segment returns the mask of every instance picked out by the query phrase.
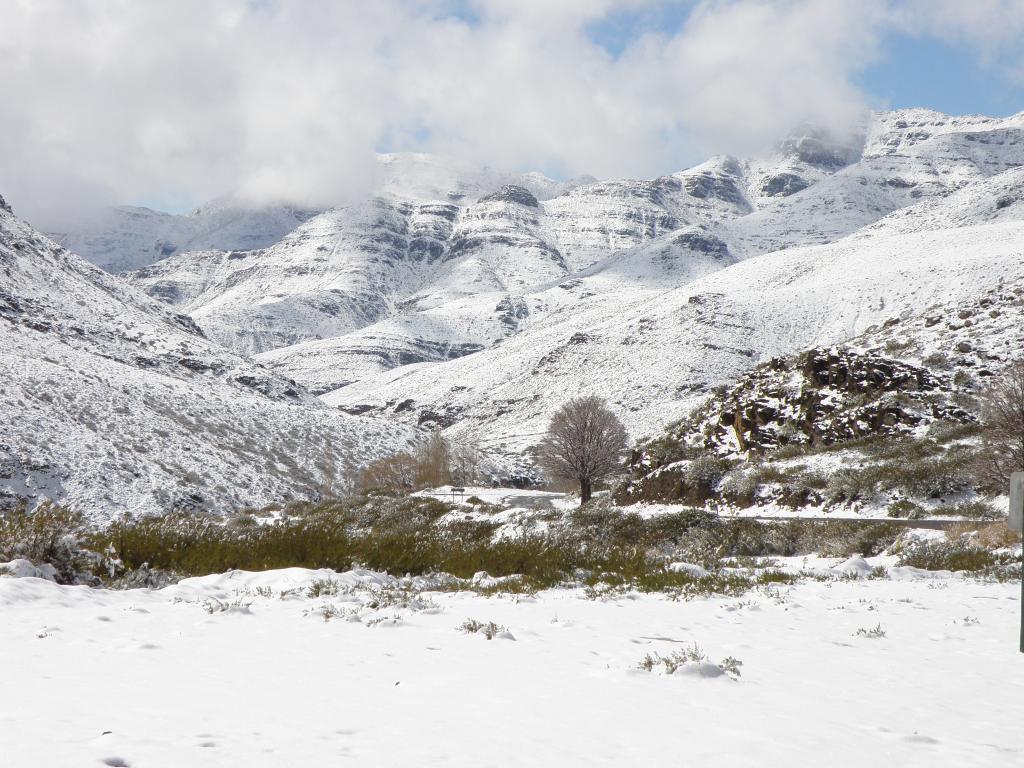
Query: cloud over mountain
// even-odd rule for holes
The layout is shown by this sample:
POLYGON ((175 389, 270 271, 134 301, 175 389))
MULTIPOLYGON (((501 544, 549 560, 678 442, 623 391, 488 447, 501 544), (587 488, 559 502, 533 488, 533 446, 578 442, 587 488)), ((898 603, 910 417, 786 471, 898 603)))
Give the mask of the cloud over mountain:
POLYGON ((963 4, 838 0, 706 0, 697 3, 650 0, 539 2, 535 0, 384 0, 338 3, 291 0, 156 1, 42 0, 7 6, 0 32, 0 55, 5 63, 5 97, 0 103, 0 184, 17 210, 44 227, 58 226, 102 203, 133 201, 178 208, 230 191, 259 201, 280 200, 312 205, 334 204, 366 192, 375 182, 375 150, 437 150, 512 168, 537 168, 553 174, 645 177, 676 169, 710 152, 750 152, 802 120, 845 127, 867 103, 854 77, 877 56, 882 33, 908 24, 912 12, 920 31, 982 45, 1010 4, 995 2, 963 4), (651 29, 642 26, 614 52, 597 40, 592 29, 607 18, 675 9, 675 22, 651 29))

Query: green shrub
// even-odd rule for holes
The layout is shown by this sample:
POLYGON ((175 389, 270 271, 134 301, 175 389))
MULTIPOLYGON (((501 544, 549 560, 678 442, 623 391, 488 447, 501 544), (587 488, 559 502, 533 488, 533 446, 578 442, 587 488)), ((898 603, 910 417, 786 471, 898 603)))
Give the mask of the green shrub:
POLYGON ((939 506, 931 510, 931 514, 935 516, 955 516, 964 517, 970 519, 992 519, 996 517, 996 513, 988 503, 978 500, 973 501, 939 506))

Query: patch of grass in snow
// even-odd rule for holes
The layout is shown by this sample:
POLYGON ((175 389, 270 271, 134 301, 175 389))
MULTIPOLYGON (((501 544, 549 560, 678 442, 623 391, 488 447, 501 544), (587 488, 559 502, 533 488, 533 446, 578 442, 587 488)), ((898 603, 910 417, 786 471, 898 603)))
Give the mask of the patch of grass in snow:
POLYGON ((688 665, 700 665, 716 667, 719 673, 736 679, 740 677, 740 669, 742 662, 732 657, 727 657, 717 664, 714 664, 695 642, 689 647, 674 651, 667 656, 662 656, 656 652, 647 654, 637 665, 639 670, 651 672, 660 667, 665 675, 673 675, 688 665))
POLYGON ((859 628, 856 632, 854 636, 874 639, 878 639, 886 637, 886 631, 882 628, 880 623, 872 628, 859 628))
POLYGON ((500 635, 507 632, 507 626, 499 625, 492 621, 483 622, 473 619, 469 619, 457 628, 461 631, 470 634, 482 634, 487 640, 491 640, 500 635))
POLYGON ((1001 581, 1020 579, 1020 555, 1007 550, 988 549, 978 540, 966 537, 951 540, 927 540, 914 542, 901 548, 899 555, 899 564, 928 570, 964 571, 974 576, 1001 581))
POLYGON ((972 519, 991 519, 995 517, 995 510, 986 502, 979 500, 950 504, 946 504, 935 507, 928 512, 928 516, 954 516, 972 519))

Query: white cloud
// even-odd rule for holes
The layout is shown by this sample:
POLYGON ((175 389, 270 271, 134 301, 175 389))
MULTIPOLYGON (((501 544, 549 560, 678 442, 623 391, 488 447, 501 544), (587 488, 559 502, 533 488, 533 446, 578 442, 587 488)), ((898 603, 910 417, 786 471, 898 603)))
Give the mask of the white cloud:
POLYGON ((1024 0, 906 0, 894 6, 893 13, 896 24, 905 32, 935 36, 953 44, 965 44, 973 48, 981 61, 988 66, 1003 71, 1020 83, 1024 83, 1024 0))
MULTIPOLYGON (((613 56, 588 37, 588 27, 606 16, 672 0, 217 0, 7 0, 0 29, 3 94, 0 100, 0 189, 20 212, 50 227, 101 203, 144 200, 201 201, 233 190, 259 200, 283 199, 316 204, 336 203, 373 186, 376 149, 433 149, 500 166, 611 176, 648 176, 673 170, 712 151, 743 152, 772 140, 801 119, 845 126, 865 102, 851 81, 875 57, 881 32, 893 23, 895 9, 885 0, 674 0, 694 10, 678 33, 647 35, 613 56)), ((932 19, 941 31, 964 23, 953 2, 932 19)), ((984 19, 971 22, 984 32, 984 19)))

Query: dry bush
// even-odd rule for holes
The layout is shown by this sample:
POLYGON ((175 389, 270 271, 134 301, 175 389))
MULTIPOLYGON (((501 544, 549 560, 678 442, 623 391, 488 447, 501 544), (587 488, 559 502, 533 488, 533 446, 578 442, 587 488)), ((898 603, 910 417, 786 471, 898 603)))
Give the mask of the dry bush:
POLYGON ((87 530, 87 522, 82 515, 47 501, 31 511, 24 507, 16 508, 0 515, 0 561, 24 558, 37 565, 46 564, 53 565, 57 572, 58 579, 64 583, 75 583, 79 572, 88 567, 86 554, 78 542, 87 530))
POLYGON ((953 525, 946 530, 947 539, 951 541, 958 541, 963 539, 966 534, 980 546, 986 549, 997 549, 1013 547, 1021 541, 1021 534, 1010 528, 1006 522, 1001 522, 980 526, 976 523, 970 522, 961 522, 953 525))
POLYGON ((411 453, 400 452, 371 463, 361 473, 360 486, 363 491, 385 491, 393 493, 400 493, 454 484, 471 485, 481 480, 483 455, 478 442, 472 435, 450 441, 436 430, 411 453))
POLYGON ((363 470, 360 476, 360 484, 363 490, 382 490, 394 492, 407 492, 415 489, 419 475, 417 459, 406 452, 400 452, 372 462, 363 470))

